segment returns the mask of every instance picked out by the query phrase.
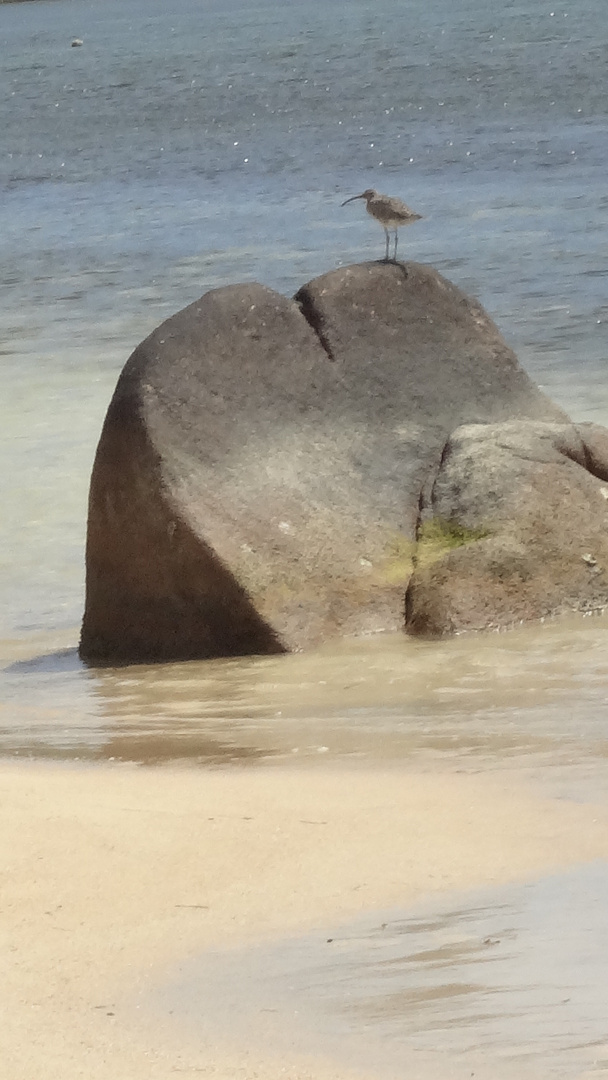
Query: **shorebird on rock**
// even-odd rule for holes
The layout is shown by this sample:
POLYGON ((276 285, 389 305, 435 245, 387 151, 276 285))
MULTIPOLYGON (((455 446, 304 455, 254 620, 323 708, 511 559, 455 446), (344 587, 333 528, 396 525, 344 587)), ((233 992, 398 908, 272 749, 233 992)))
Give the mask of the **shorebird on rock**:
POLYGON ((346 199, 342 206, 357 199, 365 199, 367 212, 379 222, 384 229, 386 237, 386 249, 385 260, 389 261, 389 243, 390 239, 389 230, 394 230, 394 247, 393 262, 397 257, 398 229, 403 226, 411 224, 421 219, 421 215, 411 210, 401 199, 381 194, 374 189, 367 189, 362 194, 346 199))

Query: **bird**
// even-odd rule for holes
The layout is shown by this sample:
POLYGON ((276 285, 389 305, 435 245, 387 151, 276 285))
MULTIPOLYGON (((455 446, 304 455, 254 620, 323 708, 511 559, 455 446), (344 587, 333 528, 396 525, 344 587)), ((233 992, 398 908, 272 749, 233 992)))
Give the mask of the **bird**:
POLYGON ((351 197, 341 204, 342 206, 357 199, 365 199, 367 212, 379 222, 384 229, 386 237, 386 248, 385 261, 389 261, 389 229, 394 229, 395 238, 393 262, 397 257, 398 227, 412 224, 423 216, 411 210, 401 199, 381 194, 371 188, 366 190, 362 194, 351 197))

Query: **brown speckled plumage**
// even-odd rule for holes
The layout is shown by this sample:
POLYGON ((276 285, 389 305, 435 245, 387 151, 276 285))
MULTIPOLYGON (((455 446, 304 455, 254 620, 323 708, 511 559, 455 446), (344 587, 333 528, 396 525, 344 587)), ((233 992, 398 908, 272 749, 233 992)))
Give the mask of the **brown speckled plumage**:
POLYGON ((367 212, 379 222, 384 229, 386 237, 386 247, 385 260, 389 260, 389 247, 390 237, 389 230, 394 230, 395 238, 393 260, 396 261, 398 236, 398 229, 403 226, 411 224, 421 219, 421 215, 410 209, 401 199, 381 194, 374 189, 368 189, 361 194, 345 200, 342 206, 357 199, 365 199, 367 212))

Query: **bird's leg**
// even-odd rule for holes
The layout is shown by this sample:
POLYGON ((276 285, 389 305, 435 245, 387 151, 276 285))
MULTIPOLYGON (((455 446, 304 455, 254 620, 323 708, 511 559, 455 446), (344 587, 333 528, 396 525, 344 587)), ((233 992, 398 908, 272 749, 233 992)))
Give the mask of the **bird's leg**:
POLYGON ((394 255, 394 260, 396 263, 397 259, 397 252, 398 234, 398 230, 399 229, 395 228, 395 234, 394 255))
POLYGON ((389 246, 390 238, 388 228, 384 227, 386 239, 386 248, 385 261, 389 262, 389 246))

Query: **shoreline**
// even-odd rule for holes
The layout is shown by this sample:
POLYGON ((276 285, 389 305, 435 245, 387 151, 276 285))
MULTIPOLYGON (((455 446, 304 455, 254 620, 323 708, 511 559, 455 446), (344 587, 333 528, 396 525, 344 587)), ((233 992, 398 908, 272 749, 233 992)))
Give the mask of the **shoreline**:
POLYGON ((0 839, 5 870, 2 906, 9 961, 5 982, 8 1006, 1 1039, 12 1080, 43 1076, 48 1080, 169 1077, 183 1071, 211 1077, 345 1077, 349 1070, 317 1056, 319 1048, 311 1045, 311 1058, 271 1060, 263 1048, 242 1053, 224 1043, 198 1045, 156 1024, 140 1005, 171 970, 207 949, 220 950, 259 945, 390 908, 404 908, 444 894, 521 881, 608 855, 608 805, 563 800, 532 789, 524 773, 421 772, 411 768, 283 767, 150 768, 122 765, 82 766, 10 761, 0 763, 3 823, 0 839))

